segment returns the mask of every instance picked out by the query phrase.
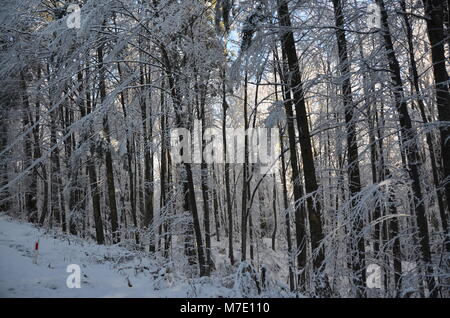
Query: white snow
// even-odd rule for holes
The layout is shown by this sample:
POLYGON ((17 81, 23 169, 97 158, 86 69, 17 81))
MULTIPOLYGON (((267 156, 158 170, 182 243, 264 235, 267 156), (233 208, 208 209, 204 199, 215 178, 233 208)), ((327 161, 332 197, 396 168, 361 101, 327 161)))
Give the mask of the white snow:
POLYGON ((102 246, 71 236, 63 236, 53 233, 45 233, 45 230, 34 227, 30 224, 17 221, 0 213, 0 297, 216 297, 220 296, 227 297, 231 296, 232 290, 222 287, 216 280, 207 278, 192 280, 179 278, 175 273, 166 274, 165 279, 158 277, 158 272, 166 272, 160 268, 143 253, 131 252, 122 247, 114 246, 102 246), (81 288, 67 288, 66 281, 69 275, 66 271, 69 264, 78 264, 81 269, 81 288), (34 245, 39 238, 39 255, 37 264, 33 264, 34 245), (132 286, 128 286, 128 280, 132 286))
MULTIPOLYGON (((287 275, 286 266, 282 266, 287 262, 285 251, 279 250, 275 253, 270 247, 272 242, 266 237, 260 246, 256 246, 260 256, 255 262, 256 268, 266 267, 267 289, 261 294, 257 295, 253 280, 240 273, 238 262, 232 268, 229 264, 226 250, 227 240, 218 241, 212 240, 212 254, 216 268, 211 277, 187 278, 180 268, 183 264, 169 266, 144 252, 132 251, 121 246, 107 246, 73 236, 38 228, 29 223, 21 222, 0 212, 0 297, 172 297, 182 298, 201 297, 293 297, 287 291, 288 287, 285 281, 287 275), (81 288, 67 288, 66 281, 71 273, 66 272, 69 264, 78 264, 81 269, 81 288), (33 264, 34 244, 39 239, 39 254, 37 264, 33 264)), ((380 273, 368 270, 369 286, 376 282, 380 284, 380 273)), ((240 258, 237 250, 235 257, 240 258)))

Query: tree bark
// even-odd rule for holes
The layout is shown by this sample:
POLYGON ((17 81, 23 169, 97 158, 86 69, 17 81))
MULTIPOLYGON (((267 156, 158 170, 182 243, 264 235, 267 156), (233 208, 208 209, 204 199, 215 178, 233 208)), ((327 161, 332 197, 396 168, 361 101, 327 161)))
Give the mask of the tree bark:
MULTIPOLYGON (((229 172, 230 166, 227 158, 228 152, 227 148, 226 127, 226 120, 228 105, 226 99, 226 83, 225 70, 223 70, 222 93, 222 109, 223 113, 222 124, 223 153, 223 155, 225 161, 224 170, 225 177, 226 199, 226 204, 228 219, 228 253, 231 265, 235 264, 234 263, 233 240, 233 217, 231 197, 230 184, 230 176, 229 172)), ((234 149, 231 150, 234 151, 234 149)))
MULTIPOLYGON (((305 181, 305 185, 306 195, 309 195, 306 200, 308 209, 308 215, 312 249, 317 255, 313 260, 313 267, 317 271, 318 279, 316 279, 317 286, 321 285, 321 280, 327 281, 327 277, 322 277, 324 274, 322 264, 324 260, 324 249, 319 247, 320 243, 323 238, 323 233, 321 219, 321 212, 320 201, 312 199, 314 195, 317 194, 318 186, 315 173, 314 160, 311 143, 311 139, 308 122, 302 82, 298 59, 296 52, 294 36, 292 31, 288 5, 287 0, 278 0, 278 9, 279 23, 282 30, 281 35, 281 45, 286 58, 290 74, 290 81, 284 83, 288 84, 290 89, 292 90, 297 122, 305 181)), ((300 178, 296 178, 296 182, 300 182, 300 178)), ((288 118, 291 115, 287 114, 288 118)), ((289 147, 295 146, 295 144, 289 147)))
POLYGON ((391 79, 393 83, 393 92, 397 111, 399 115, 400 133, 400 138, 405 149, 407 160, 408 173, 412 181, 412 188, 414 199, 415 212, 419 231, 419 242, 421 250, 422 258, 425 268, 427 285, 430 292, 431 297, 437 297, 437 291, 434 280, 429 239, 428 225, 420 180, 419 172, 421 165, 419 155, 415 130, 413 129, 411 119, 408 112, 406 100, 404 95, 403 84, 400 73, 400 66, 395 54, 388 22, 388 17, 383 0, 377 0, 377 4, 381 7, 381 21, 382 23, 381 34, 384 40, 384 44, 391 74, 391 79))
MULTIPOLYGON (((323 233, 321 219, 321 209, 320 202, 312 197, 317 194, 318 186, 316 178, 310 134, 303 88, 298 58, 296 52, 294 36, 292 31, 288 5, 287 0, 278 0, 278 14, 280 27, 285 30, 281 34, 281 43, 283 54, 285 56, 290 74, 290 81, 284 81, 292 91, 295 108, 297 125, 299 133, 300 146, 305 180, 305 189, 308 196, 306 200, 312 249, 316 256, 313 259, 313 267, 316 273, 315 284, 317 288, 316 293, 326 295, 327 291, 323 287, 328 285, 328 279, 324 271, 322 264, 324 260, 324 249, 320 247, 320 243, 323 238, 323 233)), ((296 182, 300 182, 299 178, 296 182)), ((291 115, 287 114, 288 118, 291 115)), ((289 146, 296 146, 294 144, 289 146)))
MULTIPOLYGON (((443 198, 445 194, 445 188, 441 191, 441 183, 435 155, 435 150, 433 142, 433 136, 431 132, 427 131, 426 134, 426 140, 429 152, 432 171, 433 181, 436 191, 436 196, 438 204, 439 214, 444 235, 446 234, 445 245, 447 252, 450 252, 450 234, 448 230, 447 212, 446 214, 443 198)), ((425 106, 421 96, 421 92, 419 84, 419 76, 414 53, 413 38, 413 30, 408 16, 406 13, 406 5, 405 0, 401 0, 402 11, 404 12, 403 17, 405 24, 408 47, 409 58, 411 69, 411 75, 412 85, 417 96, 417 104, 419 108, 422 120, 424 124, 430 123, 425 112, 425 106)))
MULTIPOLYGON (((344 27, 344 21, 343 10, 341 0, 333 0, 334 11, 339 58, 339 68, 341 76, 341 88, 343 99, 346 127, 348 164, 347 169, 351 206, 354 209, 357 204, 357 196, 361 189, 358 149, 356 129, 354 118, 354 109, 356 108, 353 99, 350 76, 350 63, 348 58, 347 43, 344 27)), ((360 213, 350 212, 355 214, 352 226, 352 255, 354 255, 352 259, 352 267, 354 278, 354 283, 356 287, 358 297, 365 297, 366 274, 365 255, 365 246, 363 230, 364 215, 360 213)))
MULTIPOLYGON (((105 159, 107 186, 108 195, 110 212, 112 241, 113 244, 120 242, 120 237, 118 219, 118 213, 115 192, 115 187, 113 163, 111 148, 111 134, 109 125, 108 114, 105 114, 103 120, 103 128, 106 140, 105 159)), ((103 105, 106 99, 105 68, 103 64, 103 45, 100 45, 97 50, 98 63, 99 81, 100 100, 103 105)), ((106 107, 106 104, 101 106, 106 107)))
POLYGON ((444 46, 445 38, 450 36, 444 34, 443 21, 444 20, 443 13, 444 12, 443 1, 437 0, 423 0, 425 11, 428 35, 431 46, 431 57, 435 82, 436 98, 436 105, 437 105, 439 121, 441 121, 440 131, 441 139, 441 152, 444 174, 444 179, 442 184, 445 190, 447 205, 450 205, 450 107, 449 78, 446 67, 446 59, 444 46))

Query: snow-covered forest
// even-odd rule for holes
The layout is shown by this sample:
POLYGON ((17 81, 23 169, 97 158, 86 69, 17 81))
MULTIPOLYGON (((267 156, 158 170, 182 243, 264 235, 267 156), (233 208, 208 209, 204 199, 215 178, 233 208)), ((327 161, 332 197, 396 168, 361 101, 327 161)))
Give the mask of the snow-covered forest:
POLYGON ((60 267, 60 282, 49 289, 65 288, 65 266, 77 262, 92 280, 76 292, 78 296, 109 296, 100 290, 119 283, 135 297, 197 296, 210 297, 450 297, 450 97, 449 93, 450 47, 450 1, 427 0, 2 0, 0 12, 0 215, 0 297, 35 295, 55 296, 59 293, 30 293, 36 277, 60 267), (14 277, 30 278, 22 287, 13 286, 14 277), (13 270, 27 271, 22 276, 13 270))

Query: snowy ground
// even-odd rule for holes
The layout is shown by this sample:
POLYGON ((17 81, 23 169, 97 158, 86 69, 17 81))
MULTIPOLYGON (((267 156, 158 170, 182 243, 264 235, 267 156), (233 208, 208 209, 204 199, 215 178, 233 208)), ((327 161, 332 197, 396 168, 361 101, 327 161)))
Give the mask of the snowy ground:
MULTIPOLYGON (((267 269, 268 286, 261 294, 249 294, 242 291, 247 287, 241 288, 243 279, 236 276, 238 264, 231 268, 227 255, 227 240, 217 241, 212 238, 212 253, 216 269, 210 277, 190 279, 186 277, 185 263, 168 264, 149 257, 149 253, 133 251, 122 246, 110 246, 98 245, 93 242, 69 235, 63 235, 36 227, 31 224, 18 221, 0 212, 0 297, 178 297, 182 298, 201 297, 293 297, 287 291, 286 253, 277 246, 277 253, 271 249, 270 239, 265 239, 261 244, 255 246, 260 256, 253 262, 257 269, 263 266, 267 269), (69 288, 66 283, 70 274, 66 268, 71 264, 77 264, 81 270, 81 288, 69 288), (37 264, 33 264, 34 244, 39 239, 39 254, 37 264)), ((380 284, 381 274, 368 268, 368 281, 376 281, 380 284)), ((406 275, 409 267, 405 262, 404 270, 406 275)), ((241 258, 237 250, 235 259, 241 258)), ((181 259, 174 254, 173 259, 181 259)))
POLYGON ((163 279, 157 274, 165 270, 153 264, 147 259, 120 247, 113 247, 101 246, 72 237, 55 237, 55 234, 45 234, 43 230, 26 223, 22 223, 0 214, 0 297, 204 297, 231 296, 232 290, 222 287, 212 279, 202 280, 194 282, 189 280, 177 281, 177 277, 173 274, 168 278, 163 279), (66 271, 68 264, 78 264, 81 269, 81 288, 67 288, 66 281, 69 275, 66 271), (34 244, 39 239, 39 255, 37 264, 33 264, 34 244))
MULTIPOLYGON (((243 297, 235 287, 235 268, 230 268, 227 261, 225 241, 222 246, 213 240, 213 253, 217 270, 213 274, 211 278, 189 279, 177 269, 176 264, 171 271, 143 252, 132 252, 124 247, 99 245, 76 237, 49 232, 27 223, 18 221, 0 213, 0 297, 243 297), (66 272, 69 264, 78 264, 81 269, 81 288, 68 288, 66 282, 71 273, 66 272), (34 244, 39 239, 39 254, 37 264, 33 264, 34 244)), ((276 275, 282 276, 280 260, 282 253, 275 253, 265 245, 261 254, 266 264, 270 261, 269 270, 276 275)))

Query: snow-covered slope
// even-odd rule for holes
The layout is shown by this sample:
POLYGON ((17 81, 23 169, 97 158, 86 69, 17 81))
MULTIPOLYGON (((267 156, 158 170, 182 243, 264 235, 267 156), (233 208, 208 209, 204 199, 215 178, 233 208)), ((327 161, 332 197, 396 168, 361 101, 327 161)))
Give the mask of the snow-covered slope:
POLYGON ((159 266, 142 253, 131 252, 122 247, 101 246, 70 236, 58 236, 54 234, 45 234, 44 230, 36 228, 27 223, 22 223, 0 213, 0 297, 205 297, 232 296, 232 289, 221 287, 220 281, 207 278, 194 280, 184 279, 173 273, 166 273, 166 269, 159 266), (67 279, 71 273, 65 272, 69 264, 78 264, 81 269, 81 288, 68 288, 66 284, 67 279), (37 264, 33 264, 34 244, 39 239, 39 254, 37 264))

